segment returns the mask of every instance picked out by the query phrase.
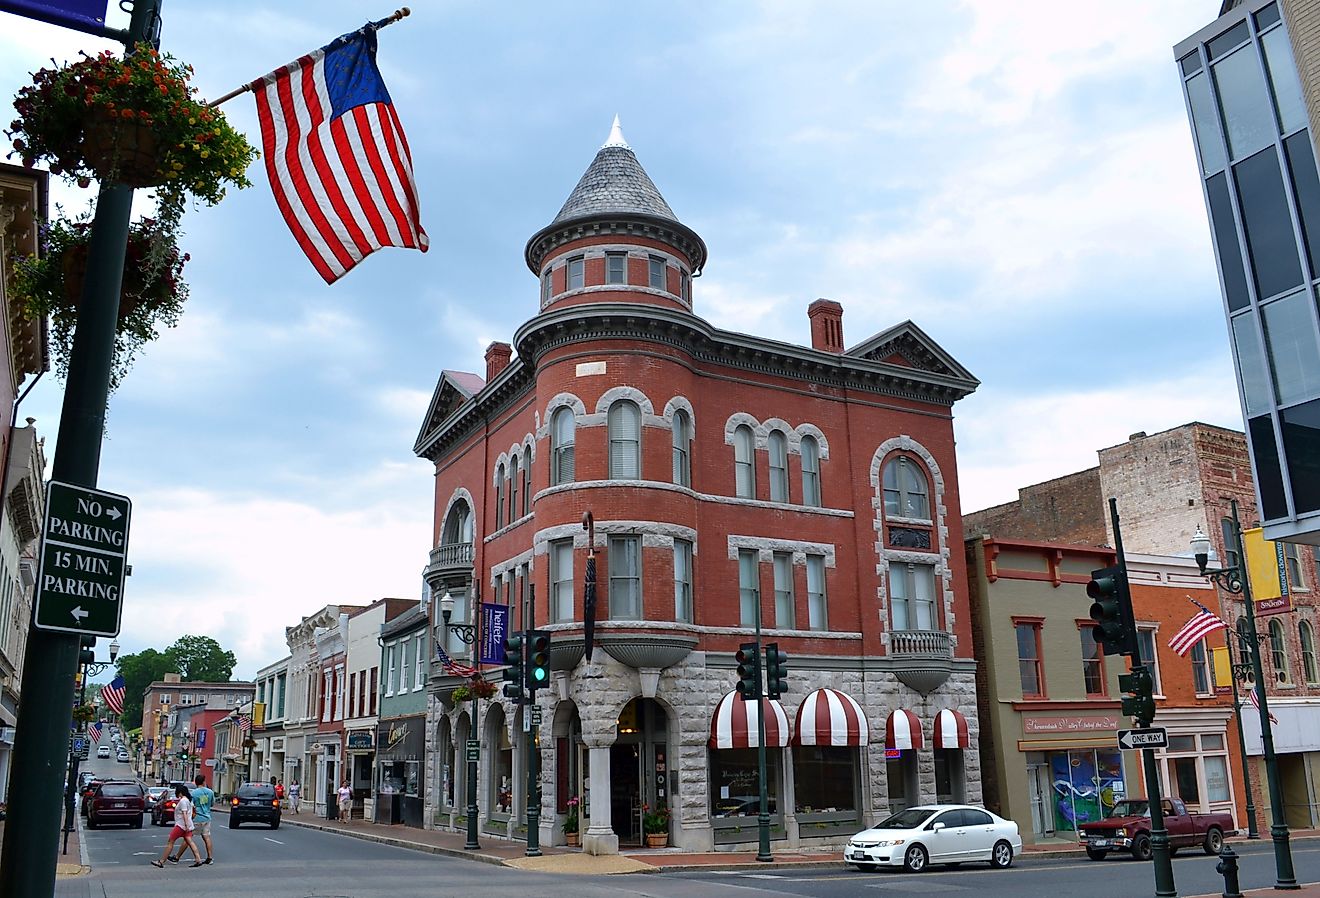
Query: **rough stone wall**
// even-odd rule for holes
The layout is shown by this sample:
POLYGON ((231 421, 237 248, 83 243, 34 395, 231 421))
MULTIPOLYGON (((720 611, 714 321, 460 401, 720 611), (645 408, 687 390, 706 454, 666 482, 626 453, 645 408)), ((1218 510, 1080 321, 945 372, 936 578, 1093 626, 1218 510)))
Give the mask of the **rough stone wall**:
POLYGON ((1320 133, 1320 3, 1315 0, 1282 0, 1281 4, 1306 105, 1313 144, 1320 133))
POLYGON ((1093 468, 1022 488, 1018 500, 963 515, 965 537, 988 536, 1079 545, 1106 545, 1108 537, 1101 509, 1100 468, 1093 468))

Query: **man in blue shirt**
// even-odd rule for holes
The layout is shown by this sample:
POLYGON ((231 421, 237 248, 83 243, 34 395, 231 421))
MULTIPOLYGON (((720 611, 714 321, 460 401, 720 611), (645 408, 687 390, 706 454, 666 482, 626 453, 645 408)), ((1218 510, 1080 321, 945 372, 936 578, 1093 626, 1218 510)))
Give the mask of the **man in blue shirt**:
MULTIPOLYGON (((195 787, 190 794, 194 809, 193 817, 195 825, 193 836, 202 838, 206 849, 206 857, 202 864, 212 864, 213 850, 211 836, 212 808, 215 801, 215 792, 206 786, 204 777, 199 773, 194 779, 195 787)), ((170 861, 177 863, 184 850, 182 846, 178 856, 169 857, 170 861)))

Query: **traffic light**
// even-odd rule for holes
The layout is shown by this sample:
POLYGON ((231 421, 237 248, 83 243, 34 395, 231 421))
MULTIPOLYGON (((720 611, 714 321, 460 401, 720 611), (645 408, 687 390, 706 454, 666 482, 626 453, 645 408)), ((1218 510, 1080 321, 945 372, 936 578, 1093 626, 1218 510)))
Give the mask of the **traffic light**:
POLYGON ((1142 727, 1149 726, 1153 720, 1156 710, 1153 694, 1153 681, 1148 669, 1143 666, 1137 666, 1130 674, 1120 674, 1119 679, 1120 689, 1129 695, 1124 695, 1121 702, 1122 713, 1133 718, 1142 727))
POLYGON ((1090 617, 1097 622, 1094 639, 1102 646, 1104 655, 1135 655, 1135 625, 1126 575, 1122 566, 1112 566, 1091 572, 1092 579, 1087 586, 1087 595, 1094 600, 1090 610, 1090 617))
POLYGON ((788 670, 787 662, 788 658, 787 654, 780 651, 777 643, 769 643, 765 648, 766 680, 766 695, 772 699, 777 699, 788 690, 787 678, 788 670))
POLYGON ((95 653, 96 637, 88 635, 80 635, 79 665, 84 666, 95 662, 95 653))
POLYGON ((524 633, 516 632, 508 635, 504 641, 504 648, 506 667, 502 674, 502 678, 505 682, 502 694, 520 704, 524 699, 523 690, 525 679, 525 642, 524 633))
POLYGON ((549 664, 550 634, 545 631, 529 630, 526 634, 527 653, 525 670, 527 675, 525 685, 529 694, 540 688, 548 686, 550 669, 549 664))
POLYGON ((736 689, 744 701, 758 700, 761 696, 760 683, 760 659, 757 642, 742 643, 735 657, 738 663, 737 669, 739 680, 736 689))

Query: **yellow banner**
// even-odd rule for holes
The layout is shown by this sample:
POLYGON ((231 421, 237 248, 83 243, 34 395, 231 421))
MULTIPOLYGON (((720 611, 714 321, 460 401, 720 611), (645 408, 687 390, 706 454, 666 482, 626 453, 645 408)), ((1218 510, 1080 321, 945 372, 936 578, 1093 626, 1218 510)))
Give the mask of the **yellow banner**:
POLYGON ((1214 684, 1217 688, 1222 687, 1226 689, 1231 686, 1232 671, 1230 654, 1228 647, 1216 647, 1211 649, 1212 653, 1213 673, 1214 684))
POLYGON ((1288 593, 1283 547, 1274 541, 1264 539, 1261 527, 1241 531, 1253 601, 1259 602, 1279 599, 1288 593))
POLYGON ((255 728, 260 728, 265 726, 265 720, 266 704, 262 702, 254 702, 253 707, 251 724, 255 728))

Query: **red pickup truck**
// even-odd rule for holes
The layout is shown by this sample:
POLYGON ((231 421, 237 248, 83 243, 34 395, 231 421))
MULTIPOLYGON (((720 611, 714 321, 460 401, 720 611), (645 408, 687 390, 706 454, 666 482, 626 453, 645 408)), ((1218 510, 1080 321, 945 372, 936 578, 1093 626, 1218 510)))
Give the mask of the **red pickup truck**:
MULTIPOLYGON (((1139 860, 1149 860, 1152 856, 1149 802, 1145 799, 1130 799, 1117 802, 1109 816, 1099 821, 1082 823, 1078 830, 1079 840, 1091 860, 1102 860, 1110 851, 1126 850, 1139 860)), ((1200 846, 1206 854, 1219 854, 1225 833, 1236 831, 1231 816, 1226 813, 1189 813, 1180 798, 1162 799, 1163 822, 1169 836, 1170 854, 1175 854, 1179 849, 1200 846)))

